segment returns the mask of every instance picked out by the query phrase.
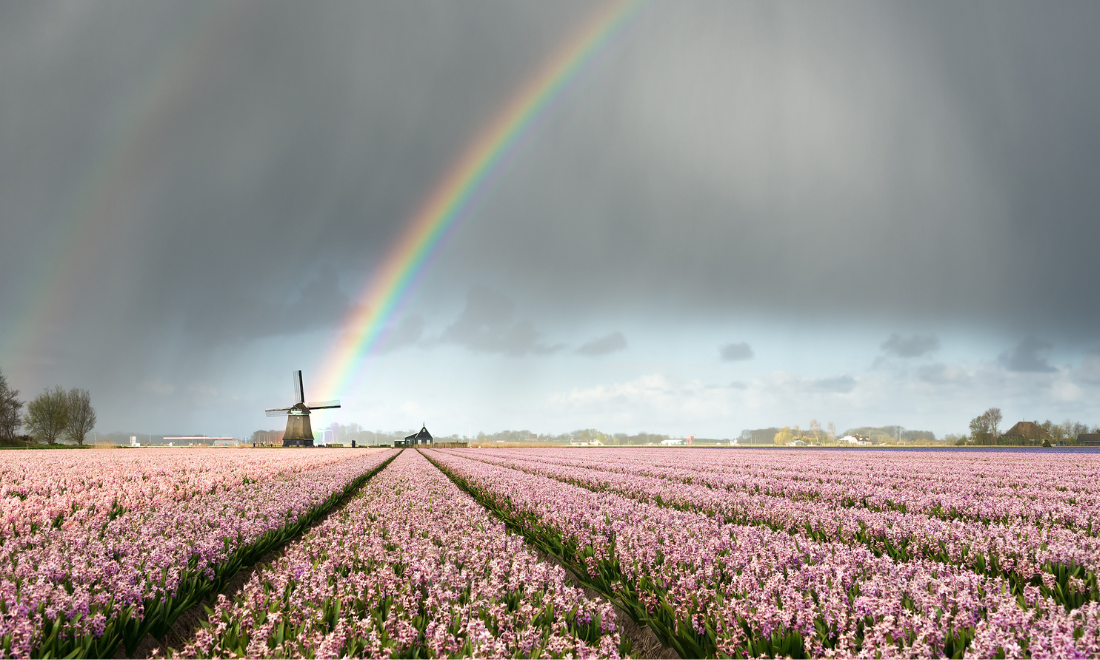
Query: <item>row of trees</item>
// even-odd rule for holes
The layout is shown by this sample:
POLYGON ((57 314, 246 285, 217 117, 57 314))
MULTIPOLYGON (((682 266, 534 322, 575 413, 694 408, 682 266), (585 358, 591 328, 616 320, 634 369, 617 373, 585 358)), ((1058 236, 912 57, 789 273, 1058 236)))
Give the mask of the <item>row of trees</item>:
MULTIPOLYGON (((1090 432, 1090 427, 1086 424, 1068 419, 1060 424, 1047 420, 1043 422, 1036 422, 1028 430, 1028 437, 1017 435, 1008 436, 1002 433, 1000 427, 1004 416, 999 408, 992 407, 970 421, 969 428, 970 434, 959 436, 952 435, 947 437, 957 445, 1030 445, 1075 444, 1079 435, 1090 432)), ((1093 432, 1100 433, 1100 427, 1092 427, 1093 432)))
MULTIPOLYGON (((772 441, 775 445, 784 446, 798 440, 808 444, 818 444, 822 442, 832 442, 836 440, 836 428, 833 422, 828 422, 824 431, 817 419, 811 419, 808 429, 804 430, 797 424, 793 427, 785 426, 776 430, 772 437, 772 441)), ((754 438, 758 435, 752 431, 742 431, 742 438, 754 438)), ((765 431, 770 432, 771 428, 765 431)))
POLYGON ((0 372, 0 440, 7 444, 12 444, 19 440, 18 432, 23 425, 36 440, 50 444, 65 436, 82 446, 86 436, 96 425, 96 413, 91 404, 90 393, 86 390, 75 388, 67 391, 59 386, 50 387, 26 405, 26 415, 20 416, 24 403, 18 399, 19 391, 10 388, 2 372, 0 372))

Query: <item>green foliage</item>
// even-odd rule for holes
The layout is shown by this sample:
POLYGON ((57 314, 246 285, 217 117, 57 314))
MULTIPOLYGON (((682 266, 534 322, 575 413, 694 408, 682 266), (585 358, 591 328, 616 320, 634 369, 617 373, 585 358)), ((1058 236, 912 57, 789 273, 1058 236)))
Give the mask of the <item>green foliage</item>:
POLYGON ((775 445, 784 446, 792 442, 794 437, 789 426, 784 426, 774 436, 773 441, 775 445))
POLYGON ((894 441, 898 440, 912 442, 933 442, 937 440, 935 433, 931 431, 906 429, 896 425, 879 427, 860 427, 848 429, 841 435, 866 436, 874 442, 894 441))

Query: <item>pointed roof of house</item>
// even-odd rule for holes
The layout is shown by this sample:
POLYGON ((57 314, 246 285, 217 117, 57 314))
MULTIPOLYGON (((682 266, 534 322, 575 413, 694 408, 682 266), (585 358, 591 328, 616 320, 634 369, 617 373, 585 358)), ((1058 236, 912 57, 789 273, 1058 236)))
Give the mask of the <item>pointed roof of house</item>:
POLYGON ((422 441, 430 441, 434 439, 423 424, 420 431, 412 435, 406 436, 405 440, 407 441, 411 440, 422 441))

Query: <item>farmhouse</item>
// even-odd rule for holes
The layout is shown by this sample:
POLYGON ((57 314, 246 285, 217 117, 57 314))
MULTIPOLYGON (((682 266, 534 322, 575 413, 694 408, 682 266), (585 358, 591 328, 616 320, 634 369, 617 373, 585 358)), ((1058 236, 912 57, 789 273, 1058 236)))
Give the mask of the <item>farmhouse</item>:
POLYGON ((429 444, 434 444, 434 440, 430 433, 427 430, 425 425, 423 425, 420 431, 405 437, 403 441, 398 441, 395 445, 407 447, 429 444))
POLYGON ((1020 421, 1003 434, 1005 438, 1021 438, 1027 440, 1040 441, 1050 438, 1050 434, 1040 425, 1036 422, 1024 421, 1020 421))
POLYGON ((1077 440, 1077 445, 1082 446, 1100 446, 1100 433, 1083 433, 1078 435, 1077 440))

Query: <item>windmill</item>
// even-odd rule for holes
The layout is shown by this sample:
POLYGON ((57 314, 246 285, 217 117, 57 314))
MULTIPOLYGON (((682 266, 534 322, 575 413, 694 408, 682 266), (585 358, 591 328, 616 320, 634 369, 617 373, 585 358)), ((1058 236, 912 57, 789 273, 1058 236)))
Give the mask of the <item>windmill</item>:
POLYGON ((295 404, 287 408, 265 409, 266 414, 270 417, 287 416, 287 424, 283 439, 283 446, 312 447, 314 442, 310 419, 310 410, 340 408, 339 400, 305 403, 304 390, 301 370, 295 370, 292 374, 295 400, 295 404))

